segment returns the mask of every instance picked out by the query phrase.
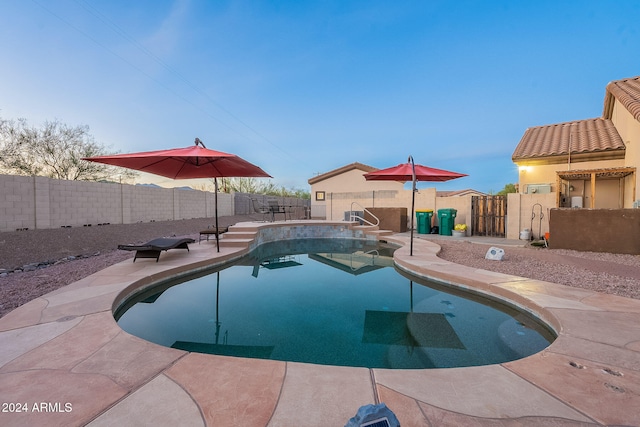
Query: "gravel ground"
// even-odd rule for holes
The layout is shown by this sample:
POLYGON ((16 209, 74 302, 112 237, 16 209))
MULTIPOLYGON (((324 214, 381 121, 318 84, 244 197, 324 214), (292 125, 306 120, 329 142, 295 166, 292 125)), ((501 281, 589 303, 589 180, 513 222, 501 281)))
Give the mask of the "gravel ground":
POLYGON ((631 298, 640 299, 640 255, 617 254, 575 251, 571 250, 543 248, 531 246, 523 247, 514 247, 495 245, 505 250, 505 255, 502 261, 495 261, 484 259, 489 245, 472 243, 467 241, 443 240, 439 239, 433 241, 441 246, 441 251, 438 255, 442 258, 462 265, 575 287, 631 298))
MULTIPOLYGON (((32 230, 0 233, 0 317, 17 307, 31 300, 96 272, 111 265, 133 257, 133 252, 115 250, 118 244, 139 244, 161 236, 183 236, 198 239, 198 231, 211 225, 212 219, 194 219, 177 221, 38 230, 32 230)), ((577 287, 633 298, 640 299, 640 256, 572 251, 546 248, 497 246, 505 249, 505 256, 502 261, 491 261, 484 258, 489 245, 439 238, 433 240, 443 248, 439 255, 443 259, 467 266, 577 287)), ((252 219, 245 216, 219 218, 220 226, 227 226, 238 222, 252 219)))

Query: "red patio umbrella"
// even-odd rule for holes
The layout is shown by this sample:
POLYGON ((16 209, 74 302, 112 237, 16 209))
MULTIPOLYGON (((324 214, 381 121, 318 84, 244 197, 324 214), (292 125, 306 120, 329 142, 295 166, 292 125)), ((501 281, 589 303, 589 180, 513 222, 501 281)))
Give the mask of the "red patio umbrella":
POLYGON ((397 166, 364 174, 365 180, 381 180, 405 182, 410 181, 412 182, 411 228, 410 255, 413 255, 413 221, 416 186, 416 182, 421 181, 442 182, 466 176, 465 174, 419 165, 415 165, 412 156, 409 156, 407 163, 397 165, 397 166))
POLYGON ((214 178, 215 190, 215 209, 216 243, 219 251, 217 200, 218 187, 217 178, 228 177, 272 177, 259 167, 233 154, 207 149, 200 139, 196 137, 194 146, 164 150, 82 158, 84 160, 112 165, 150 173, 174 179, 214 178))
POLYGON ((420 165, 416 165, 414 170, 413 158, 409 157, 409 162, 389 168, 368 173, 364 175, 366 180, 387 180, 403 182, 413 181, 414 177, 416 181, 423 181, 442 182, 457 178, 463 177, 468 175, 420 165))

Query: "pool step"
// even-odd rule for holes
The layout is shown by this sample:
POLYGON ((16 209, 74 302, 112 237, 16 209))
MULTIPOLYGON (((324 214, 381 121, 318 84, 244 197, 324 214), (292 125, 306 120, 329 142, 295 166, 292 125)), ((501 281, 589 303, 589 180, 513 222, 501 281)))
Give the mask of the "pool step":
POLYGON ((379 228, 378 226, 370 225, 351 225, 350 228, 354 230, 365 230, 363 231, 372 230, 378 230, 379 228))
POLYGON ((353 230, 362 230, 366 234, 378 236, 386 236, 394 233, 393 231, 389 230, 381 230, 380 231, 379 226, 367 225, 352 225, 350 228, 353 230))
POLYGON ((220 247, 247 247, 255 239, 251 238, 225 238, 220 240, 220 247))
POLYGON ((395 233, 394 232, 390 230, 368 230, 370 231, 365 231, 365 234, 376 236, 378 237, 391 235, 395 233))
POLYGON ((226 240, 227 239, 253 239, 258 235, 257 231, 249 230, 244 230, 242 231, 230 231, 224 234, 226 240))
POLYGON ((224 238, 220 240, 220 247, 247 247, 256 237, 258 233, 257 229, 250 227, 237 227, 231 226, 228 232, 224 233, 224 238))

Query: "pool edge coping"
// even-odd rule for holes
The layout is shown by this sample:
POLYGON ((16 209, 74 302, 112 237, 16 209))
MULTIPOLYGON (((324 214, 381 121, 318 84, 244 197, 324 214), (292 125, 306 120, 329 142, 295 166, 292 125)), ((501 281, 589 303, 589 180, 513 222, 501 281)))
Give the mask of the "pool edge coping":
MULTIPOLYGON (((582 335, 589 336, 590 340, 594 340, 593 334, 588 333, 583 334, 585 331, 576 330, 575 324, 571 326, 571 332, 562 327, 567 322, 566 313, 558 314, 561 311, 567 311, 576 310, 575 306, 581 304, 585 305, 585 310, 602 313, 624 313, 628 314, 635 319, 640 320, 640 302, 619 297, 606 296, 593 292, 586 293, 583 291, 575 294, 579 296, 577 303, 575 300, 568 304, 569 308, 560 308, 556 307, 548 308, 534 302, 530 298, 531 295, 521 295, 524 302, 529 301, 534 305, 536 310, 548 310, 558 322, 558 338, 550 347, 535 355, 519 360, 498 365, 486 365, 493 370, 497 367, 502 367, 531 383, 535 384, 537 388, 563 402, 583 417, 575 416, 582 421, 597 422, 609 422, 597 411, 590 415, 589 413, 595 411, 589 411, 570 401, 559 396, 553 387, 545 386, 544 381, 533 379, 522 374, 522 365, 526 365, 533 361, 538 365, 540 357, 545 357, 551 353, 562 355, 565 353, 572 353, 566 349, 562 352, 554 353, 553 347, 559 340, 569 337, 572 339, 584 339, 582 335), (605 309, 605 306, 613 300, 621 306, 615 309, 605 309)), ((412 265, 411 273, 422 276, 421 272, 427 271, 431 275, 438 277, 442 277, 446 280, 451 277, 455 277, 456 272, 446 270, 446 265, 455 266, 454 271, 456 269, 468 275, 471 270, 476 273, 483 270, 464 268, 452 263, 448 263, 438 258, 436 254, 439 247, 436 243, 423 241, 414 241, 414 253, 414 257, 409 258, 407 252, 407 240, 404 236, 396 235, 377 237, 386 241, 392 240, 402 245, 397 251, 400 262, 407 266, 412 265), (415 254, 416 249, 419 253, 415 254), (445 271, 443 274, 443 267, 445 271)), ((28 303, 24 306, 17 309, 0 319, 0 330, 5 332, 58 321, 51 316, 47 317, 42 315, 47 308, 51 308, 47 302, 42 308, 42 301, 47 301, 57 295, 78 292, 79 289, 84 289, 99 286, 92 284, 93 280, 83 280, 78 282, 87 283, 74 287, 77 282, 61 289, 48 294, 36 300, 42 300, 35 304, 28 303), (40 311, 40 315, 36 321, 34 316, 19 316, 23 313, 17 313, 7 319, 7 317, 15 312, 34 309, 40 311), (11 327, 11 321, 17 317, 24 319, 19 321, 11 327), (22 326, 18 325, 22 322, 22 326)), ((168 253, 165 258, 155 267, 140 264, 132 270, 143 275, 141 279, 135 280, 127 284, 123 282, 124 288, 119 291, 116 295, 121 295, 125 288, 130 287, 139 280, 144 280, 167 271, 176 271, 188 269, 195 264, 202 264, 217 258, 216 256, 203 255, 203 254, 198 255, 199 260, 195 262, 189 262, 190 255, 176 254, 170 256, 168 253), (145 274, 145 270, 151 271, 145 274), (162 261, 166 261, 164 265, 162 261)), ((533 284, 534 287, 538 286, 555 288, 563 286, 546 282, 532 281, 531 280, 515 280, 515 286, 508 286, 509 281, 506 282, 498 280, 499 284, 495 284, 495 280, 487 284, 498 289, 506 289, 511 295, 518 295, 518 289, 522 290, 524 285, 533 284)), ((393 375, 389 376, 387 370, 379 369, 371 369, 376 382, 372 385, 377 389, 382 388, 394 390, 394 383, 396 388, 403 388, 397 386, 397 375, 393 375)), ((590 363, 605 365, 605 361, 585 359, 577 355, 566 356, 570 359, 576 359, 581 366, 590 363)), ((631 344, 617 347, 622 350, 638 352, 640 347, 636 342, 631 342, 631 344)), ((223 251, 223 256, 237 256, 244 251, 240 248, 234 248, 223 251)), ((107 309, 112 310, 117 298, 113 293, 108 293, 98 297, 103 299, 107 299, 111 298, 111 304, 107 309)), ((88 316, 106 311, 105 309, 99 309, 92 312, 76 311, 76 316, 81 317, 88 316)), ((113 272, 109 271, 110 267, 89 277, 97 279, 104 275, 109 276, 113 272)), ((126 400, 129 395, 136 390, 132 390, 116 402, 108 405, 109 408, 115 406, 120 402, 126 400)), ((14 362, 14 358, 0 366, 0 375, 11 371, 4 370, 6 366, 14 362)), ((632 373, 638 369, 622 368, 613 364, 613 369, 632 373)), ((273 224, 269 223, 267 224, 260 224, 260 227, 278 226, 279 227, 290 225, 286 223, 279 223, 273 224)), ((443 369, 461 369, 472 370, 477 373, 479 368, 481 371, 485 366, 472 368, 440 368, 443 369)), ((192 251, 198 254, 205 251, 205 244, 201 249, 192 251)), ((605 340, 600 342, 608 347, 613 345, 605 340)), ((423 371, 436 371, 434 370, 419 370, 422 378, 426 375, 423 371)), ((429 403, 416 398, 416 402, 425 404, 429 403)), ((75 300, 71 297, 73 303, 85 301, 83 299, 75 300)), ((116 265, 121 267, 126 263, 130 263, 130 260, 116 265)), ((149 382, 147 381, 135 388, 139 389, 149 382)), ((16 357, 19 358, 30 352, 29 350, 16 357)), ((569 372, 573 374, 574 367, 570 366, 569 372)), ((97 419, 101 414, 96 414, 91 419, 97 419)), ((402 372, 416 372, 411 370, 399 370, 402 372)), ((113 319, 113 324, 104 326, 112 328, 115 321, 113 319)), ((476 412, 467 416, 479 416, 476 412)), ((495 273, 488 276, 491 277, 498 277, 495 273)), ((563 299, 571 300, 570 296, 567 296, 563 299)), ((343 222, 329 222, 332 223, 346 224, 343 222)), ((170 366, 161 371, 164 372, 171 367, 170 366)), ((79 305, 74 304, 71 310, 79 305)), ((216 245, 206 245, 210 248, 216 245)), ((562 367, 567 368, 564 362, 562 367)), ((309 222, 301 222, 304 224, 309 224, 309 222)), ((402 392, 398 391, 402 395, 406 395, 402 392)), ((56 336, 63 336, 63 333, 56 336)), ((462 281, 467 280, 462 277, 462 281)), ((70 316, 73 314, 68 314, 65 316, 70 316)), ((628 374, 627 377, 634 376, 628 374)), ((549 416, 549 414, 539 416, 549 416)), ((325 224, 328 222, 319 222, 325 224)), ((571 378, 572 374, 567 376, 571 378)), ((278 401, 278 405, 282 402, 278 401)), ((573 292, 568 292, 569 295, 573 292)))

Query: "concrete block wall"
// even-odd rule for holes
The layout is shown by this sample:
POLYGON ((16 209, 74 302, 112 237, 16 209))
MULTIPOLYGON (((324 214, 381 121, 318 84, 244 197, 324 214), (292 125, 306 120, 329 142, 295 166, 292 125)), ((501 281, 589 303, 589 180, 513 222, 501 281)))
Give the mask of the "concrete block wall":
POLYGON ((51 180, 43 177, 34 177, 34 184, 35 202, 34 211, 35 223, 34 228, 51 228, 51 207, 50 186, 51 180))
MULTIPOLYGON (((235 195, 227 193, 218 193, 218 216, 226 216, 235 215, 234 202, 235 195)), ((215 193, 205 193, 207 198, 207 210, 206 217, 214 217, 215 213, 215 193)))
POLYGON ((199 191, 195 191, 180 189, 173 189, 172 193, 174 210, 173 217, 181 219, 202 218, 207 216, 206 193, 199 191))
POLYGON ((174 219, 174 212, 173 189, 156 188, 143 186, 134 186, 131 193, 131 212, 130 223, 141 222, 162 221, 174 219))
MULTIPOLYGON (((49 180, 49 185, 45 182, 46 178, 35 177, 42 199, 46 198, 47 187, 49 194, 49 221, 40 221, 36 228, 56 228, 64 226, 95 225, 101 223, 119 223, 122 217, 120 213, 122 208, 121 197, 121 189, 119 184, 110 184, 82 181, 49 180)), ((46 217, 46 205, 37 204, 36 211, 41 218, 46 217)))
MULTIPOLYGON (((185 219, 211 217, 215 217, 215 193, 208 192, 174 189, 173 198, 174 196, 174 218, 185 219)), ((218 193, 218 216, 225 216, 234 215, 234 210, 233 195, 226 193, 218 193)))
MULTIPOLYGON (((258 218, 260 214, 255 211, 252 199, 257 201, 261 205, 268 205, 269 201, 273 200, 277 201, 279 205, 286 206, 288 211, 291 212, 290 217, 294 219, 299 219, 304 218, 307 214, 307 210, 310 205, 310 199, 300 199, 293 197, 287 197, 271 195, 261 195, 246 193, 234 193, 234 197, 231 201, 233 202, 233 206, 223 206, 237 215, 257 215, 256 218, 258 218)), ((222 203, 219 200, 219 209, 223 207, 222 203)), ((278 219, 282 218, 279 214, 278 219)))
MULTIPOLYGON (((96 182, 55 180, 44 177, 0 175, 0 231, 14 231, 22 229, 43 229, 69 226, 74 227, 107 223, 116 224, 210 217, 214 216, 214 208, 215 198, 213 193, 194 190, 170 189, 96 182)), ((234 215, 234 194, 220 193, 218 197, 218 216, 234 215)))
POLYGON ((13 231, 26 228, 35 229, 35 192, 34 181, 32 177, 16 176, 4 176, 0 180, 0 230, 8 230, 13 231))

